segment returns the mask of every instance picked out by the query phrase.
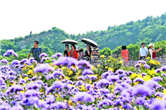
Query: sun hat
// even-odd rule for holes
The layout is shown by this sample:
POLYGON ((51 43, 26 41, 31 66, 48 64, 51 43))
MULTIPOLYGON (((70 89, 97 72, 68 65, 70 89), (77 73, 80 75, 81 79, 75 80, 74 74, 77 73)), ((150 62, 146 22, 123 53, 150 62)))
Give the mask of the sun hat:
POLYGON ((150 43, 149 46, 149 47, 153 46, 154 48, 154 44, 150 43))

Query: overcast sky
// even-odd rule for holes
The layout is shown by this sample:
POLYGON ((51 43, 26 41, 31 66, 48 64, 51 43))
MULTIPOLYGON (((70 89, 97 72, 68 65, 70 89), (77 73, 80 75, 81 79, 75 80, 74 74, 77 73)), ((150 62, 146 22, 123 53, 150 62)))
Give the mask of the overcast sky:
POLYGON ((85 33, 88 31, 106 30, 110 26, 124 24, 130 21, 134 21, 141 20, 149 16, 160 16, 166 12, 166 0, 0 0, 0 39, 12 39, 16 37, 28 35, 32 30, 32 33, 38 33, 45 30, 47 31, 53 27, 57 27, 63 30, 69 34, 79 34, 85 33))

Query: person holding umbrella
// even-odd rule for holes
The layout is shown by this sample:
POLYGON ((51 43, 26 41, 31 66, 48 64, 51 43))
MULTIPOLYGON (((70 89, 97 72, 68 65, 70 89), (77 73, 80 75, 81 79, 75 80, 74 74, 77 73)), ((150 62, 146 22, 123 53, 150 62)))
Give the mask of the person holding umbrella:
POLYGON ((75 44, 78 44, 78 42, 74 40, 70 39, 65 39, 67 40, 64 40, 60 43, 66 44, 65 46, 66 50, 64 52, 64 56, 67 56, 72 57, 78 59, 78 54, 76 50, 75 44), (71 50, 69 53, 69 45, 68 44, 71 44, 71 50))
POLYGON ((69 52, 69 56, 74 58, 78 60, 78 53, 74 44, 71 44, 71 51, 69 52))
POLYGON ((66 57, 70 56, 68 55, 69 51, 69 45, 67 43, 65 46, 66 50, 64 52, 64 56, 66 57))
POLYGON ((87 59, 86 60, 90 61, 91 59, 91 55, 92 51, 90 45, 87 44, 86 47, 87 50, 85 52, 85 56, 87 59))
POLYGON ((88 49, 85 51, 85 58, 89 58, 87 60, 91 61, 91 57, 92 51, 90 46, 94 47, 98 47, 97 43, 90 39, 84 38, 82 38, 81 41, 85 43, 86 44, 87 44, 86 48, 88 49))

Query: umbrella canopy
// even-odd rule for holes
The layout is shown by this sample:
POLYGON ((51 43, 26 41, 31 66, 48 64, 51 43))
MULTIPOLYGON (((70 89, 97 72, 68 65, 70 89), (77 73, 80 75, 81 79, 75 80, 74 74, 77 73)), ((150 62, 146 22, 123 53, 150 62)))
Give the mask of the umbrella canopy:
POLYGON ((93 47, 98 47, 97 43, 90 39, 84 38, 82 38, 81 41, 84 42, 84 43, 89 45, 93 47))
POLYGON ((70 39, 67 39, 65 40, 60 43, 67 44, 78 44, 78 42, 74 40, 70 39))

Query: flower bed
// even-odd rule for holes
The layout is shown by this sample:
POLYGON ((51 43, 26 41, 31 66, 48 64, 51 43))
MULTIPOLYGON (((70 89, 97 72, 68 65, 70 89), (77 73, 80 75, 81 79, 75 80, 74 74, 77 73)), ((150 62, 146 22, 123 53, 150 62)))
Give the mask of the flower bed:
MULTIPOLYGON (((101 63, 96 67, 92 65, 88 62, 84 60, 78 61, 72 58, 64 57, 59 53, 52 56, 52 59, 48 58, 46 54, 42 54, 43 56, 42 64, 38 64, 33 58, 29 59, 22 59, 21 61, 15 60, 9 62, 5 59, 1 59, 0 74, 0 109, 11 110, 24 110, 31 109, 38 110, 65 109, 74 110, 78 109, 87 110, 101 110, 99 109, 118 110, 123 109, 128 110, 132 109, 139 110, 144 110, 142 109, 151 110, 162 110, 166 109, 166 66, 161 65, 158 61, 147 59, 147 61, 138 61, 135 66, 124 67, 122 66, 123 62, 120 58, 114 58, 110 56, 107 60, 104 56, 101 56, 101 63)), ((13 53, 12 55, 17 55, 13 53)))

